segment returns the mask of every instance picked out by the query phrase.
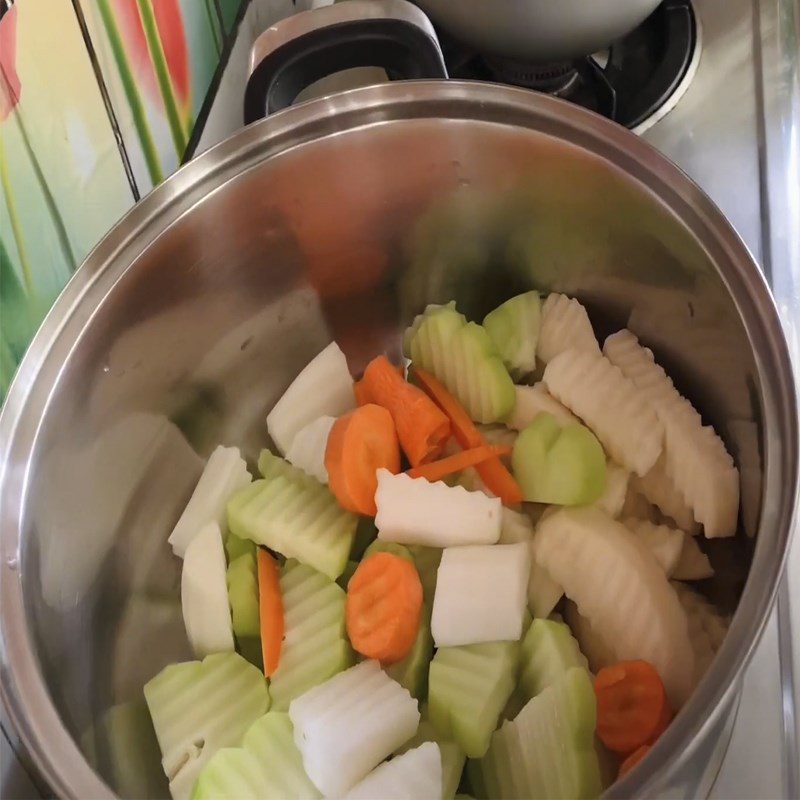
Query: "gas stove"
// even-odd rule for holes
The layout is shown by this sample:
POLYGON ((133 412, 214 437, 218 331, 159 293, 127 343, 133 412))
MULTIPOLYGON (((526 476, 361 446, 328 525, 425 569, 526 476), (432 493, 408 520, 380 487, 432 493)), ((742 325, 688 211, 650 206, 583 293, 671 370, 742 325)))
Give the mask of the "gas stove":
POLYGON ((503 83, 552 94, 591 110, 638 132, 642 132, 675 106, 693 78, 701 54, 700 29, 690 0, 667 0, 643 24, 602 52, 573 61, 550 63, 531 63, 482 55, 465 47, 442 31, 438 33, 450 78, 503 83))
MULTIPOLYGON (((643 25, 601 53, 569 63, 530 64, 484 57, 439 32, 449 74, 454 78, 506 83, 553 94, 597 112, 635 131, 679 165, 713 198, 747 243, 771 285, 792 348, 796 371, 800 362, 800 58, 800 10, 794 0, 665 0, 643 25)), ((773 614, 744 679, 739 709, 724 764, 712 787, 699 787, 696 794, 722 798, 800 798, 800 541, 797 536, 773 614)), ((250 49, 257 36, 280 18, 331 0, 251 0, 193 151, 201 152, 234 132, 240 125, 250 49)), ((382 70, 366 69, 333 75, 302 93, 300 100, 387 79, 382 70)), ((25 775, 11 776, 8 743, 0 737, 3 789, 35 797, 32 787, 20 789, 12 781, 25 782, 25 775)))

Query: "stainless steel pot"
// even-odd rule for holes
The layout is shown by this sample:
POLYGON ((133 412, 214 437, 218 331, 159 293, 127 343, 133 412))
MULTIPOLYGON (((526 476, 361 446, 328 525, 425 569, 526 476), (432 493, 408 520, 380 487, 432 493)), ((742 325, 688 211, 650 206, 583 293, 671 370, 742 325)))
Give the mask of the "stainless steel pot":
MULTIPOLYGON (((708 547, 718 576, 704 587, 720 603, 736 610, 728 637, 695 694, 641 766, 607 793, 614 797, 694 797, 706 793, 726 747, 743 671, 762 631, 783 565, 797 496, 798 458, 797 408, 787 347, 767 287, 746 248, 715 206, 685 175, 630 132, 559 100, 494 85, 431 81, 370 87, 290 108, 242 131, 177 172, 133 209, 96 248, 64 291, 30 347, 0 415, 0 688, 10 716, 53 792, 64 797, 144 796, 166 790, 140 701, 140 686, 166 663, 189 656, 180 616, 178 565, 165 541, 210 449, 219 442, 240 445, 251 460, 265 441, 264 415, 299 369, 332 338, 342 345, 355 375, 378 350, 398 353, 402 328, 426 303, 454 298, 472 316, 521 289, 562 290, 586 301, 599 334, 627 324, 650 345, 736 454, 744 478, 742 526, 752 532, 708 547)), ((275 53, 303 61, 313 25, 295 18, 258 51, 274 76, 287 76, 275 53)), ((439 59, 423 17, 402 2, 385 5, 381 36, 397 21, 428 47, 431 65, 439 59)), ((260 81, 249 98, 263 109, 272 83, 260 81)), ((345 22, 329 9, 320 19, 335 27, 345 22)))
POLYGON ((530 62, 551 62, 577 58, 599 51, 635 28, 659 5, 659 0, 561 0, 427 0, 414 0, 437 24, 457 38, 482 53, 530 62))

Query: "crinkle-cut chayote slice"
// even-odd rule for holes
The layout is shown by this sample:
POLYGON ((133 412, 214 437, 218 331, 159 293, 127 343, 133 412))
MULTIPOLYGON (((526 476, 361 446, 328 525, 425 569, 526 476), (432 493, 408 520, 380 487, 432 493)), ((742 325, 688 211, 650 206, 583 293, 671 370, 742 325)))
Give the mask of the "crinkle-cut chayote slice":
POLYGON ((264 449, 259 459, 259 469, 264 477, 234 495, 228 502, 228 522, 232 532, 239 537, 251 540, 278 552, 287 558, 294 558, 335 580, 344 571, 352 546, 358 521, 357 515, 342 509, 326 486, 274 454, 264 449))
POLYGON ((195 785, 192 800, 218 800, 222 798, 241 800, 316 800, 321 796, 304 771, 300 754, 294 742, 292 724, 287 714, 271 711, 254 722, 245 734, 240 747, 220 749, 204 767, 195 785))
POLYGON ((468 773, 473 783, 482 787, 488 798, 569 798, 597 798, 602 790, 599 762, 595 748, 596 704, 592 682, 587 670, 581 667, 572 667, 528 702, 513 720, 506 722, 493 734, 488 752, 479 762, 470 762, 468 773))
POLYGON ((162 754, 162 766, 170 782, 170 790, 175 800, 189 797, 198 774, 215 752, 224 747, 238 746, 245 732, 255 720, 268 710, 270 701, 266 682, 262 673, 238 654, 232 652, 212 654, 201 660, 168 665, 144 686, 145 697, 162 754))
POLYGON ((491 339, 483 327, 473 322, 467 322, 463 316, 452 308, 440 307, 426 314, 413 336, 410 346, 413 364, 435 375, 459 401, 475 422, 488 423, 502 420, 512 409, 515 401, 514 384, 491 339))
POLYGON ((339 585, 326 576, 310 567, 290 559, 281 569, 280 584, 284 610, 284 637, 278 667, 271 677, 270 688, 274 710, 287 710, 292 700, 352 665, 354 656, 345 633, 345 593, 339 585))
POLYGON ((511 374, 520 377, 528 375, 536 369, 536 354, 541 318, 541 299, 537 291, 530 291, 511 298, 489 313, 483 320, 483 326, 492 340, 505 365, 511 374))

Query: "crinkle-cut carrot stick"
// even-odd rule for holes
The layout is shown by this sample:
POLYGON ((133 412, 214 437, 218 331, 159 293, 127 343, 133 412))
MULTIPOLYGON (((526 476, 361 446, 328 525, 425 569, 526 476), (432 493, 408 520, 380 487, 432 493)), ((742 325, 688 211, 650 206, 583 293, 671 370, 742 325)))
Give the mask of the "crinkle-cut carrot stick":
POLYGON ((262 655, 265 675, 269 678, 276 670, 279 663, 284 633, 284 612, 279 580, 279 570, 275 560, 263 547, 257 550, 257 568, 259 599, 259 612, 262 655))
POLYGON ((478 465, 490 459, 509 455, 512 451, 512 446, 492 445, 482 445, 477 447, 455 453, 442 459, 417 466, 407 471, 408 475, 413 478, 424 478, 432 482, 438 481, 449 475, 463 470, 469 467, 478 465))
MULTIPOLYGON (((444 412, 450 420, 454 437, 464 449, 471 449, 488 444, 463 407, 441 382, 430 373, 417 367, 413 367, 414 378, 422 388, 444 412)), ((488 489, 504 503, 510 505, 522 502, 523 498, 520 486, 499 458, 492 458, 476 466, 477 471, 488 489)))
POLYGON ((448 418, 422 390, 404 380, 401 372, 383 355, 372 360, 365 370, 359 391, 372 402, 382 406, 390 412, 395 423, 401 446, 413 468, 438 458, 451 432, 448 418))

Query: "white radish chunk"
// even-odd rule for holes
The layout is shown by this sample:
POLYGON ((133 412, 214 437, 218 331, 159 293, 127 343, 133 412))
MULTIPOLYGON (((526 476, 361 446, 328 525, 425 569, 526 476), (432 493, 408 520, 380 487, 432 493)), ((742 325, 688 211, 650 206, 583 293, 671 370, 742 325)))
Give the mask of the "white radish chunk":
POLYGON ((528 542, 508 545, 453 547, 444 550, 438 572, 433 607, 431 629, 437 648, 488 642, 519 640, 521 636, 530 575, 531 551, 528 542))
POLYGON ((289 707, 289 715, 293 724, 295 742, 302 756, 306 774, 325 797, 342 797, 382 761, 416 733, 420 718, 417 703, 406 690, 388 676, 375 660, 367 660, 337 675, 293 700, 289 707))
POLYGON ((353 384, 345 356, 336 342, 332 342, 313 359, 292 382, 267 416, 267 430, 282 455, 287 453, 296 434, 309 423, 322 416, 340 416, 356 407, 353 384))
POLYGON ((703 525, 705 536, 710 538, 731 536, 735 533, 738 519, 739 495, 739 474, 723 442, 710 426, 704 426, 701 418, 690 402, 679 393, 661 366, 655 362, 652 351, 641 345, 633 333, 626 329, 607 338, 602 351, 646 396, 664 428, 664 467, 675 488, 692 511, 694 518, 703 525))
POLYGON ((630 473, 622 467, 609 461, 606 468, 606 484, 603 494, 593 505, 612 518, 618 518, 622 512, 628 492, 630 473))
POLYGON ((714 570, 708 557, 701 549, 696 540, 689 536, 685 536, 680 556, 671 576, 678 580, 702 580, 714 576, 714 570))
POLYGON ((686 536, 685 532, 664 524, 655 524, 647 520, 626 518, 623 522, 647 547, 663 570, 667 577, 672 577, 679 562, 684 546, 685 540, 692 538, 686 536))
MULTIPOLYGON (((532 559, 530 575, 528 583, 528 608, 533 617, 545 619, 549 616, 563 595, 563 588, 552 579, 545 570, 532 559)), ((524 542, 531 546, 535 535, 533 523, 527 515, 504 507, 502 511, 502 526, 499 544, 513 544, 524 542)))
POLYGON ((442 761, 439 746, 434 742, 427 742, 381 764, 345 795, 345 800, 419 800, 442 800, 442 761))
POLYGON ((686 614, 665 575, 644 543, 623 525, 594 508, 573 508, 556 511, 539 524, 533 544, 534 557, 564 588, 566 595, 575 602, 580 613, 587 618, 621 660, 646 660, 653 664, 661 676, 674 709, 679 709, 689 696, 694 684, 694 656, 689 638, 686 614))
POLYGON ((424 545, 442 548, 458 545, 495 544, 500 536, 502 503, 499 498, 491 498, 482 492, 470 492, 460 486, 451 487, 440 481, 431 483, 424 478, 413 479, 403 473, 394 475, 384 468, 378 471, 378 486, 375 497, 377 509, 375 524, 379 531, 378 538, 402 544, 424 545))
POLYGON ((532 386, 520 385, 515 385, 516 402, 513 410, 506 420, 508 427, 520 431, 528 427, 540 413, 548 413, 553 415, 558 423, 562 425, 580 421, 570 411, 549 393, 543 383, 539 382, 532 386))
POLYGON ((573 349, 599 355, 600 349, 585 308, 578 301, 563 294, 552 293, 546 298, 541 311, 541 324, 537 346, 537 355, 542 362, 547 363, 564 351, 573 349))
POLYGON ((551 394, 585 422, 602 443, 609 457, 622 466, 638 475, 646 475, 661 454, 664 434, 662 425, 648 401, 623 374, 620 370, 599 353, 570 350, 562 353, 549 362, 544 373, 543 380, 551 394))
POLYGON ((216 522, 210 522, 192 539, 185 553, 181 577, 181 599, 184 622, 190 643, 197 658, 202 658, 213 653, 235 650, 226 578, 226 562, 220 529, 216 522))
POLYGON ((592 626, 588 619, 579 613, 576 605, 571 601, 566 601, 564 608, 564 617, 579 645, 581 651, 587 658, 591 671, 596 674, 600 669, 615 664, 618 660, 612 649, 592 626))
POLYGON ((168 539, 175 554, 182 558, 192 538, 209 522, 216 522, 222 531, 227 531, 226 516, 226 503, 232 494, 250 483, 252 479, 238 448, 218 446, 209 457, 192 495, 168 539))
POLYGON ((509 508, 502 507, 501 532, 497 544, 516 544, 522 542, 530 544, 532 542, 534 534, 534 528, 533 523, 527 515, 509 508))
POLYGON ((318 418, 307 425, 297 432, 286 454, 286 460, 324 484, 328 485, 328 474, 325 464, 325 455, 329 434, 336 420, 335 417, 326 415, 318 418))
POLYGON ((672 519, 683 530, 693 535, 700 531, 700 526, 695 522, 692 510, 687 504, 666 471, 666 457, 664 452, 648 473, 641 477, 635 476, 631 479, 633 487, 650 503, 657 507, 663 515, 672 519))
POLYGON ((528 607, 531 614, 534 618, 547 619, 550 615, 564 594, 563 587, 551 577, 548 571, 532 559, 531 574, 528 589, 528 607))
POLYGON ((698 682, 710 665, 716 653, 721 646, 730 624, 730 618, 723 615, 702 595, 683 584, 675 581, 672 584, 688 618, 690 639, 695 653, 696 665, 696 678, 698 682))

